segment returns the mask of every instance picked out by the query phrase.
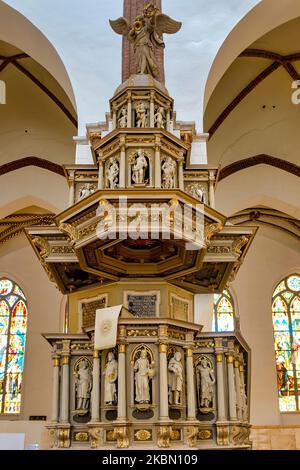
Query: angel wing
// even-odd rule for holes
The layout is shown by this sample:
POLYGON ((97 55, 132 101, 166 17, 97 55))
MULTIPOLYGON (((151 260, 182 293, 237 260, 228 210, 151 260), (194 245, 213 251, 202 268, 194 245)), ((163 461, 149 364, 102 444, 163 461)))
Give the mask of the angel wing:
POLYGON ((124 17, 121 17, 116 20, 109 20, 111 28, 112 28, 114 32, 120 35, 127 36, 128 36, 129 32, 130 32, 131 28, 129 21, 124 17))
POLYGON ((158 35, 161 36, 165 33, 170 34, 174 34, 178 32, 181 28, 182 27, 182 23, 174 20, 165 14, 160 13, 156 15, 155 22, 155 28, 158 35))

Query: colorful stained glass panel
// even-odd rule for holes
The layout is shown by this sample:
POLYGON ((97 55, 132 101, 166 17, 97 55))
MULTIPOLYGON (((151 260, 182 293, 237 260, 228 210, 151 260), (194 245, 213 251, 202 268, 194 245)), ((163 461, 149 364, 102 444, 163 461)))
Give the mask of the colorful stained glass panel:
POLYGON ((219 302, 217 307, 218 313, 226 313, 234 311, 230 301, 225 297, 223 297, 219 302))
POLYGON ((8 357, 7 371, 10 372, 16 373, 20 373, 23 371, 24 363, 24 355, 22 354, 9 354, 8 357))
POLYGON ((13 287, 13 283, 9 280, 5 279, 1 279, 0 282, 0 296, 5 296, 12 292, 13 287))
POLYGON ((13 306, 16 302, 18 300, 18 296, 14 295, 11 295, 6 298, 6 299, 10 307, 14 307, 13 306))
POLYGON ((229 331, 233 331, 234 329, 234 320, 233 316, 234 315, 224 314, 225 313, 218 315, 218 331, 223 332, 229 331))
POLYGON ((274 334, 275 342, 275 350, 290 350, 291 348, 290 336, 289 333, 281 333, 277 332, 274 334))
POLYGON ((288 313, 286 312, 275 312, 273 315, 273 322, 274 330, 277 331, 288 331, 289 329, 289 322, 288 313))
POLYGON ((296 400, 295 396, 286 396, 282 397, 279 397, 280 411, 283 412, 293 412, 297 411, 296 400))
POLYGON ((21 297, 25 300, 26 300, 26 298, 23 291, 22 290, 18 285, 15 285, 14 289, 14 293, 21 297))
MULTIPOLYGON (((13 335, 18 334, 24 334, 26 333, 27 325, 27 318, 25 317, 13 317, 11 321, 10 333, 13 335)), ((0 325, 1 323, 1 317, 0 319, 0 325)))
POLYGON ((1 317, 0 315, 0 335, 6 335, 8 334, 9 322, 9 317, 1 317))
POLYGON ((285 281, 282 281, 277 287, 275 291, 274 292, 273 297, 274 297, 278 294, 286 289, 285 281))
POLYGON ((9 354, 24 354, 25 350, 25 336, 24 334, 18 335, 20 334, 10 335, 9 346, 9 354))
POLYGON ((300 276, 294 275, 296 276, 292 276, 287 279, 287 285, 289 289, 295 292, 300 291, 300 276))
POLYGON ((0 302, 0 316, 9 316, 10 314, 9 307, 7 303, 3 300, 1 301, 0 302))
POLYGON ((18 316, 26 316, 27 314, 27 310, 25 305, 23 301, 21 299, 14 307, 12 313, 12 315, 13 317, 18 316))

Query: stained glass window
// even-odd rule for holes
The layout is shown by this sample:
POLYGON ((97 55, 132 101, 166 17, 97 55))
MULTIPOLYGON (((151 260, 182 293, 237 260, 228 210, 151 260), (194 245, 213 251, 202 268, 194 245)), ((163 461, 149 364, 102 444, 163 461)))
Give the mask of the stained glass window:
POLYGON ((12 281, 7 279, 0 279, 0 414, 16 414, 20 413, 21 404, 22 382, 27 324, 27 309, 26 298, 20 287, 12 281))
POLYGON ((222 294, 214 294, 214 310, 213 331, 218 332, 227 332, 234 331, 235 327, 234 308, 233 298, 228 290, 224 290, 222 294))
POLYGON ((279 397, 279 407, 281 412, 293 412, 300 411, 300 275, 292 275, 279 283, 274 292, 272 300, 272 310, 276 364, 278 393, 279 397))

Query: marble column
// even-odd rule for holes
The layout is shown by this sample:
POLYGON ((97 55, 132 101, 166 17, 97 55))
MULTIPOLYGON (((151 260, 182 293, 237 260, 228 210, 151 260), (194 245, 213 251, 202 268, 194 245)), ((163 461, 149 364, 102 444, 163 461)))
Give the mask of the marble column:
POLYGON ((70 373, 69 368, 70 358, 69 353, 63 353, 62 356, 62 372, 61 395, 61 406, 60 423, 69 423, 69 375, 70 373))
POLYGON ((178 163, 178 186, 183 192, 184 190, 184 181, 183 164, 183 160, 180 160, 178 163))
POLYGON ((70 171, 69 180, 69 185, 70 183, 69 190, 69 206, 72 206, 75 202, 75 171, 70 171))
POLYGON ((98 170, 98 189, 104 189, 104 167, 103 162, 99 157, 98 162, 99 167, 98 170))
POLYGON ((236 397, 237 413, 237 417, 240 422, 243 418, 242 414, 241 392, 240 375, 239 365, 240 367, 239 361, 235 360, 234 363, 235 386, 236 392, 236 397))
POLYGON ((161 155, 160 150, 161 146, 160 139, 156 141, 155 150, 155 188, 161 189, 161 155))
POLYGON ((240 379, 241 393, 243 393, 243 398, 241 399, 242 409, 242 417, 243 421, 248 421, 249 418, 248 415, 247 399, 245 383, 245 369, 243 364, 241 364, 239 368, 240 374, 240 379))
POLYGON ((166 129, 169 133, 171 131, 170 126, 171 128, 171 113, 170 109, 167 109, 166 127, 166 129))
POLYGON ((193 362, 193 350, 190 348, 188 348, 186 358, 186 366, 187 388, 187 419, 190 421, 194 421, 196 418, 196 414, 195 391, 194 369, 193 362))
POLYGON ((235 386, 234 369, 233 364, 234 360, 233 356, 230 352, 227 356, 227 370, 228 378, 229 400, 229 413, 230 421, 231 419, 233 421, 237 419, 236 406, 236 395, 235 386))
POLYGON ((167 381, 168 376, 167 353, 167 344, 159 344, 159 362, 160 372, 159 376, 160 396, 160 415, 159 420, 164 421, 169 420, 168 391, 168 379, 167 381))
POLYGON ((155 117, 154 119, 155 114, 154 97, 154 93, 155 92, 151 91, 150 106, 150 128, 154 128, 155 126, 155 117))
POLYGON ((59 356, 54 356, 53 359, 53 383, 52 404, 52 414, 51 421, 56 423, 57 421, 58 423, 59 415, 59 380, 60 364, 60 360, 59 356))
POLYGON ((209 202, 211 207, 214 208, 215 208, 215 198, 214 177, 213 173, 209 172, 209 202))
POLYGON ((126 421, 127 416, 126 385, 126 355, 125 357, 126 349, 126 345, 121 343, 118 347, 118 398, 117 417, 118 421, 126 421))
POLYGON ((130 91, 127 96, 127 128, 129 128, 133 127, 132 124, 132 99, 130 91))
POLYGON ((94 422, 98 422, 100 419, 100 355, 99 351, 95 350, 94 349, 93 360, 93 385, 91 397, 91 421, 94 422))
POLYGON ((120 161, 119 180, 119 187, 121 188, 125 188, 126 186, 126 142, 125 138, 121 138, 120 153, 120 161))
POLYGON ((113 121, 113 129, 114 131, 117 127, 117 110, 115 106, 113 108, 112 123, 113 121))
POLYGON ((224 379, 223 361, 223 357, 224 357, 222 353, 218 353, 216 356, 217 379, 217 392, 218 414, 218 421, 225 421, 226 419, 225 400, 224 379))

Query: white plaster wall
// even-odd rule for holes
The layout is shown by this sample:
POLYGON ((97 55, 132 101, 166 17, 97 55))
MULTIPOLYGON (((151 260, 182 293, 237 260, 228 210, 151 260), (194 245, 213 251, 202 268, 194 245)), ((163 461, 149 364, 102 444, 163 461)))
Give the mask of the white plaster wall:
MULTIPOLYGON (((28 420, 30 415, 45 415, 49 418, 51 412, 52 380, 51 347, 40 334, 58 332, 60 327, 60 314, 62 295, 49 280, 24 234, 0 246, 0 277, 7 276, 19 283, 27 297, 29 313, 28 318, 28 329, 26 345, 22 415, 13 419, 28 420)), ((0 433, 3 429, 5 417, 0 417, 0 433)))

